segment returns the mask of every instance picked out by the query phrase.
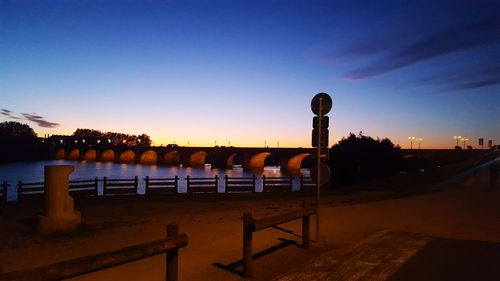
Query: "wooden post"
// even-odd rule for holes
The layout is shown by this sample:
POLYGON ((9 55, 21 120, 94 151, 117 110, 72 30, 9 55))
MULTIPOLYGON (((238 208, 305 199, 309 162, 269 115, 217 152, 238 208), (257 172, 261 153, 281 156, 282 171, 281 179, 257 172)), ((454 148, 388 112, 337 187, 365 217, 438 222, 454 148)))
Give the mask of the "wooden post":
MULTIPOLYGON (((175 249, 167 251, 166 254, 166 281, 177 281, 178 279, 178 248, 175 248, 175 249)), ((167 227, 167 239, 172 238, 178 235, 178 225, 176 224, 168 224, 167 227)))
POLYGON ((134 185, 135 189, 134 193, 136 193, 133 195, 137 195, 138 193, 138 176, 135 176, 134 179, 134 185))
POLYGON ((107 182, 107 177, 103 177, 103 196, 106 196, 107 182))
POLYGON ((190 187, 190 176, 187 176, 186 178, 187 184, 186 182, 187 187, 186 185, 187 193, 190 193, 191 192, 190 187))
POLYGON ((7 197, 8 183, 7 181, 3 181, 2 188, 2 200, 3 202, 1 203, 6 203, 7 201, 7 197))
POLYGON ((293 191, 293 178, 290 174, 289 178, 290 190, 291 191, 293 191))
POLYGON ((175 183, 176 194, 177 192, 178 194, 178 181, 179 177, 177 175, 174 177, 175 183))
POLYGON ((97 198, 98 194, 98 177, 96 177, 94 178, 95 190, 95 195, 97 198))
POLYGON ((253 229, 251 229, 252 219, 252 214, 249 212, 245 212, 243 215, 243 275, 245 278, 249 278, 253 276, 252 257, 252 241, 253 229))
POLYGON ((225 186, 225 193, 229 192, 228 191, 228 176, 226 175, 224 176, 225 186))
POLYGON ((215 190, 216 188, 215 192, 218 193, 218 183, 219 179, 218 175, 215 175, 215 190))
POLYGON ((264 175, 262 175, 262 192, 263 192, 267 191, 265 190, 266 188, 266 176, 264 175))
POLYGON ((145 179, 145 192, 146 196, 148 194, 149 184, 149 176, 146 176, 145 179))
POLYGON ((253 187, 253 188, 252 192, 256 192, 256 178, 255 174, 252 175, 252 179, 253 183, 252 181, 253 187))
POLYGON ((303 191, 304 187, 304 178, 302 174, 300 176, 300 191, 303 191))
MULTIPOLYGON (((309 247, 310 233, 310 215, 309 215, 302 217, 302 246, 305 250, 306 249, 309 247)), ((307 201, 303 200, 302 205, 303 208, 306 208, 306 202, 307 201)))
POLYGON ((22 181, 19 180, 18 182, 17 189, 17 201, 21 201, 22 197, 22 181))

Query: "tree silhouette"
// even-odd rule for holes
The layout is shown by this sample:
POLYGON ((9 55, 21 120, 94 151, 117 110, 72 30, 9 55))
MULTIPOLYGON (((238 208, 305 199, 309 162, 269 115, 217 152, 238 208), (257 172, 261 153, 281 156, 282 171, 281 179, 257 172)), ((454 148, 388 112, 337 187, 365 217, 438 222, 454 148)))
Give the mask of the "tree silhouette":
POLYGON ((6 137, 8 138, 13 137, 31 139, 36 139, 36 134, 33 129, 26 124, 24 124, 17 122, 11 121, 7 121, 9 122, 4 122, 0 123, 0 136, 4 138, 6 137))
POLYGON ((0 125, 0 156, 0 162, 22 161, 47 159, 49 155, 49 149, 47 144, 38 139, 33 129, 27 125, 17 122, 2 122, 0 125))
POLYGON ((329 164, 331 168, 334 182, 341 183, 346 183, 374 178, 391 176, 399 174, 403 158, 400 147, 394 145, 389 139, 385 138, 381 140, 365 136, 360 132, 358 136, 352 133, 347 138, 343 138, 339 143, 333 146, 330 152, 330 157, 329 164))

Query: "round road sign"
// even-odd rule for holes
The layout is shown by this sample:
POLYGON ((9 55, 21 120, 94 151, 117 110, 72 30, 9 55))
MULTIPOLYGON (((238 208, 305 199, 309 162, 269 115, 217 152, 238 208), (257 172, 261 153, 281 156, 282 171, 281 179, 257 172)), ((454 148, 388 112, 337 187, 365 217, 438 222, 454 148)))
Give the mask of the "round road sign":
MULTIPOLYGON (((323 186, 330 182, 330 170, 328 165, 323 162, 320 162, 320 184, 318 185, 323 186)), ((317 166, 315 165, 313 165, 310 170, 310 175, 313 182, 313 183, 317 183, 317 166)))
POLYGON ((331 110, 332 106, 332 100, 330 96, 328 94, 324 93, 318 93, 318 94, 314 96, 311 102, 311 108, 312 112, 316 115, 319 115, 320 111, 320 99, 322 99, 322 115, 326 114, 331 110))

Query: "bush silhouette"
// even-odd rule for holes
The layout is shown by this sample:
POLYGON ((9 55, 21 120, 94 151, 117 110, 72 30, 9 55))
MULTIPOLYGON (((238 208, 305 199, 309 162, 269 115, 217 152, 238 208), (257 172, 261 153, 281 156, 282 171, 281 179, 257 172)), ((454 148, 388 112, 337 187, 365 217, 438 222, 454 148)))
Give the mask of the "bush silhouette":
POLYGON ((382 177, 386 177, 399 174, 403 158, 402 153, 399 146, 395 146, 389 139, 385 138, 381 140, 365 136, 360 132, 358 136, 352 133, 348 137, 341 140, 338 144, 334 145, 330 151, 330 158, 329 163, 333 178, 333 182, 342 184, 382 177))

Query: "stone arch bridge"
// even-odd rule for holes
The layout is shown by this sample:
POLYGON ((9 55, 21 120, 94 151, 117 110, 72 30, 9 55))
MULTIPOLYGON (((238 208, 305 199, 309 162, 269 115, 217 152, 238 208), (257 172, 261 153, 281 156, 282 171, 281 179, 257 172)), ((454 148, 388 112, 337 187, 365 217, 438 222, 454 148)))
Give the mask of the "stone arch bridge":
POLYGON ((266 166, 280 166, 281 170, 292 173, 299 172, 301 168, 309 168, 313 162, 311 160, 312 148, 278 148, 224 147, 183 147, 170 145, 166 147, 103 147, 97 148, 77 146, 71 147, 60 147, 55 150, 54 158, 59 159, 125 163, 155 164, 158 165, 181 165, 184 167, 203 167, 208 164, 215 168, 230 169, 235 165, 240 165, 247 170, 261 170, 266 166))

